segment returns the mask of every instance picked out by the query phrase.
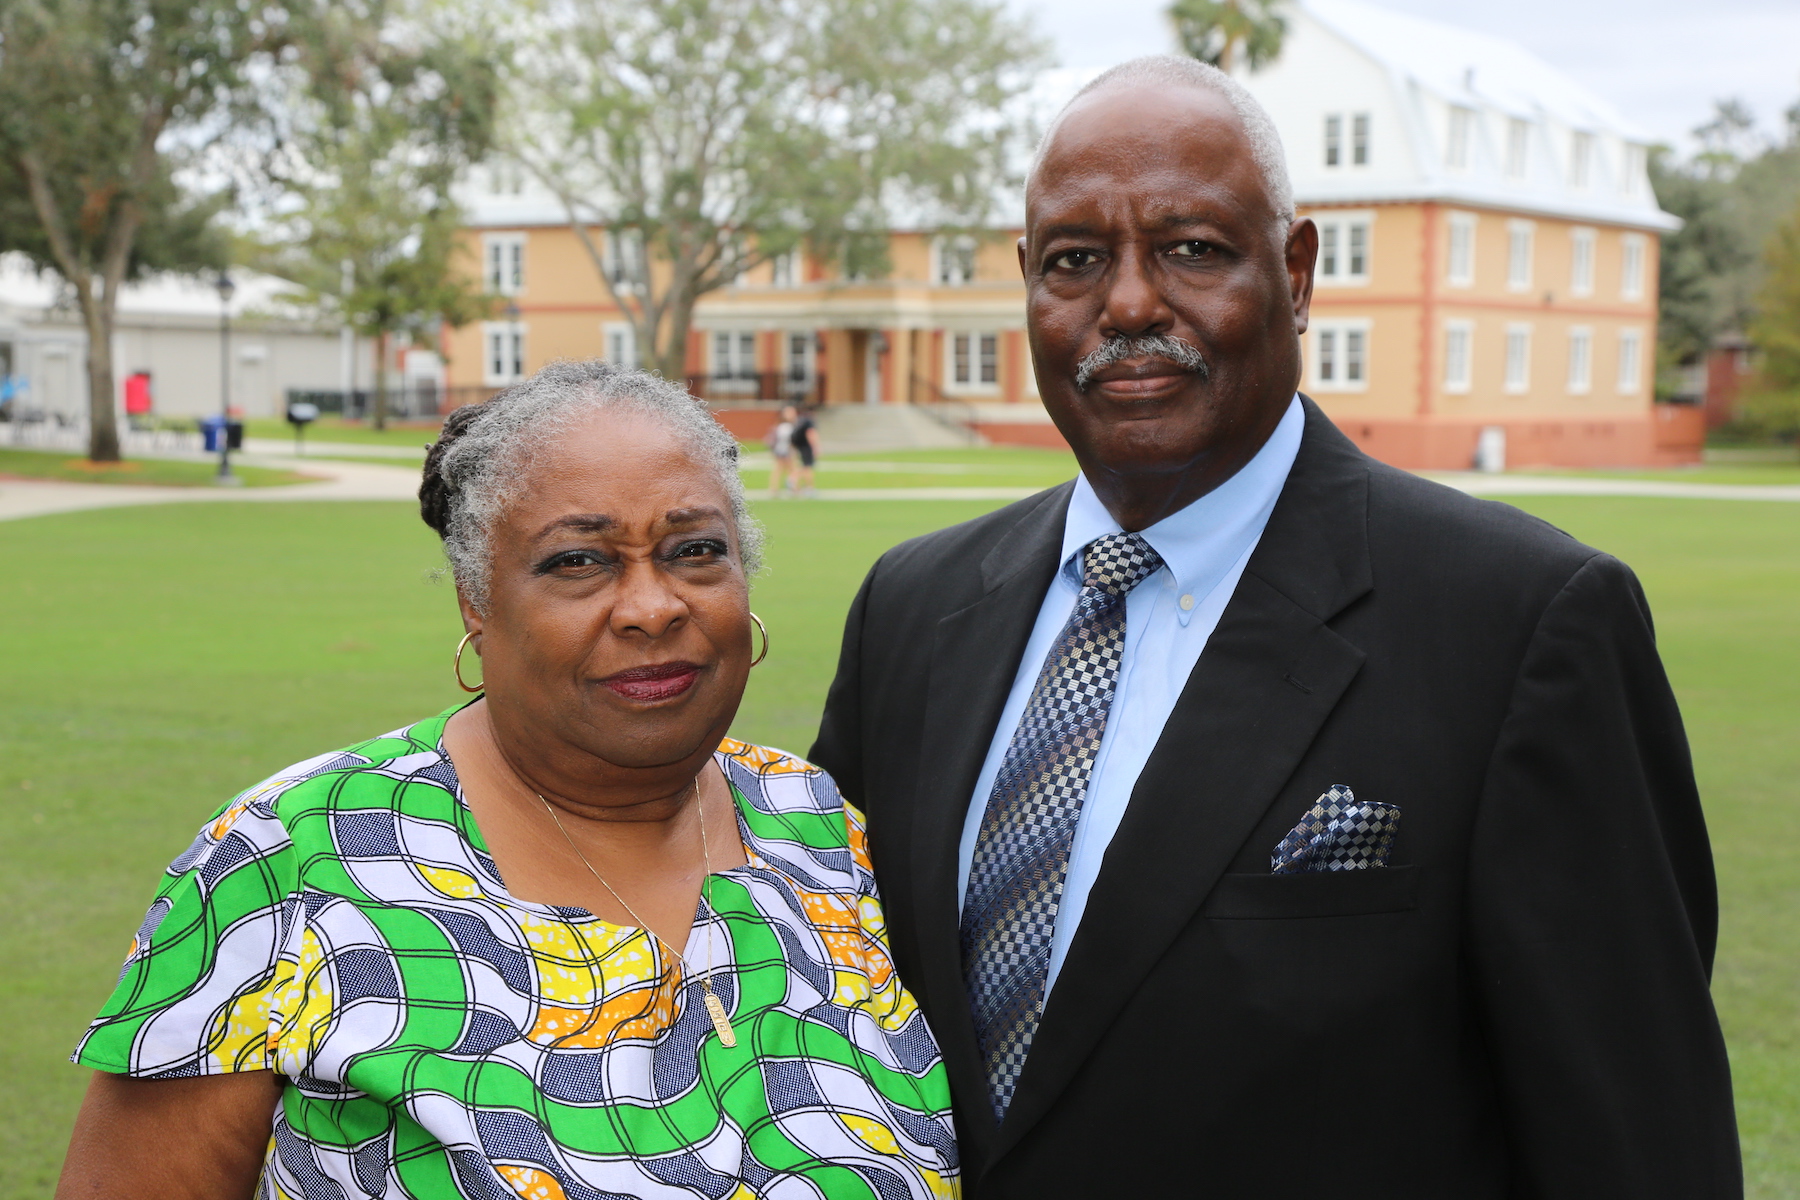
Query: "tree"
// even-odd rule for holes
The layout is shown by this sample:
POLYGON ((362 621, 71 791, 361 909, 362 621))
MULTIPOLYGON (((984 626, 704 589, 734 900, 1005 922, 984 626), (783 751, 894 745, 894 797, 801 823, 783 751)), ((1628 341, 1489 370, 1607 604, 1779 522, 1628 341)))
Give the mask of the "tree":
POLYGON ((1279 56, 1287 29, 1286 19, 1279 11, 1280 0, 1176 0, 1167 11, 1183 49, 1188 55, 1228 72, 1234 68, 1240 51, 1246 64, 1253 72, 1279 56))
POLYGON ((498 37, 442 4, 391 5, 378 0, 355 13, 340 7, 336 18, 313 29, 298 43, 303 91, 284 102, 287 129, 266 170, 288 202, 262 258, 270 268, 302 284, 305 298, 337 309, 344 321, 380 346, 372 418, 376 429, 387 424, 387 346, 399 334, 430 341, 440 323, 459 326, 488 313, 491 299, 458 269, 455 236, 463 221, 450 192, 460 173, 486 153, 492 139, 499 74, 498 37))
POLYGON ((225 242, 209 228, 221 198, 197 202, 175 185, 176 169, 206 123, 238 98, 245 64, 266 45, 270 32, 261 11, 222 0, 0 0, 0 211, 11 217, 0 229, 0 248, 24 251, 39 267, 59 274, 74 293, 87 333, 91 460, 118 461, 112 336, 119 290, 125 281, 148 269, 221 266, 225 242))
POLYGON ((507 151, 556 196, 609 293, 629 317, 645 360, 670 378, 682 378, 694 303, 759 264, 804 244, 856 276, 885 271, 886 228, 898 205, 931 224, 966 228, 980 224, 1022 164, 1022 123, 1007 116, 1009 102, 1025 89, 1044 49, 993 0, 565 0, 546 11, 524 40, 511 80, 517 105, 504 129, 507 151))
POLYGON ((1796 207, 1771 236, 1764 251, 1765 275, 1757 299, 1759 308, 1750 326, 1751 339, 1763 355, 1763 374, 1776 386, 1789 389, 1800 388, 1800 205, 1796 207))

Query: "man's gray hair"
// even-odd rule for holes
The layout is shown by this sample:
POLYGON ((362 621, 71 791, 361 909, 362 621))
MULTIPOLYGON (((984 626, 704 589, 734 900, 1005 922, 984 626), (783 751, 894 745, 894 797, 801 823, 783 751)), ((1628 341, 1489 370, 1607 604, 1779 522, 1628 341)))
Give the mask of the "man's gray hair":
POLYGON ((1284 230, 1296 217, 1293 191, 1279 132, 1266 110, 1241 84, 1220 69, 1192 58, 1167 55, 1154 55, 1135 58, 1106 70, 1085 85, 1057 115, 1040 141, 1032 173, 1070 109, 1088 94, 1114 86, 1186 87, 1212 91, 1226 100, 1242 123, 1254 164, 1262 178, 1272 207, 1284 230))
POLYGON ((715 420, 706 406, 675 384, 647 372, 597 361, 558 361, 484 403, 453 410, 427 457, 420 493, 422 519, 440 534, 455 582, 477 611, 486 613, 490 593, 494 528, 508 504, 529 488, 546 451, 576 422, 599 411, 646 416, 661 422, 710 470, 728 498, 745 575, 754 575, 761 566, 762 530, 748 510, 738 464, 739 449, 735 438, 715 420))

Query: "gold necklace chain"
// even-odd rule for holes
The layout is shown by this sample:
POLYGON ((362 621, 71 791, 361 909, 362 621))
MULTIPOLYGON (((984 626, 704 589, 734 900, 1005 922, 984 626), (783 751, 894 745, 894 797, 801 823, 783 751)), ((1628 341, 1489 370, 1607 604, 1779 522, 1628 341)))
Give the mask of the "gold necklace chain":
MULTIPOLYGON (((594 867, 569 834, 552 805, 540 794, 535 793, 571 849, 589 872, 647 935, 663 946, 679 963, 683 978, 692 974, 684 953, 665 940, 637 913, 594 867)), ((707 942, 707 968, 700 980, 704 1004, 722 1044, 728 1048, 736 1046, 735 1034, 723 1005, 713 990, 711 980, 714 968, 712 919, 709 915, 706 926, 707 942)), ((694 795, 702 845, 703 866, 702 899, 710 911, 710 856, 698 773, 694 780, 694 795)))

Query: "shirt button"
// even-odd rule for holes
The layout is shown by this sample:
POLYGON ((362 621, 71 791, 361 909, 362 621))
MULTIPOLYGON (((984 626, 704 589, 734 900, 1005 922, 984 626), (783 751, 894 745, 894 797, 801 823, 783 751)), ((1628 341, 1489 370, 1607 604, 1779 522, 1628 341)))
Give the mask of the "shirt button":
POLYGON ((1179 600, 1179 605, 1183 611, 1191 611, 1194 607, 1196 602, 1195 597, 1191 594, 1183 594, 1179 600))

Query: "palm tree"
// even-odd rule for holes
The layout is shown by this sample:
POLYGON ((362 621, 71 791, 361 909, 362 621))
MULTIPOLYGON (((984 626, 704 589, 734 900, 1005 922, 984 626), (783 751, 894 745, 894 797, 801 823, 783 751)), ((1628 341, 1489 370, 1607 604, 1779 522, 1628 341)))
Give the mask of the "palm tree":
POLYGON ((1191 56, 1227 71, 1231 70, 1240 51, 1251 70, 1255 70, 1278 57, 1288 24, 1278 10, 1281 0, 1176 0, 1167 11, 1184 50, 1191 56))

